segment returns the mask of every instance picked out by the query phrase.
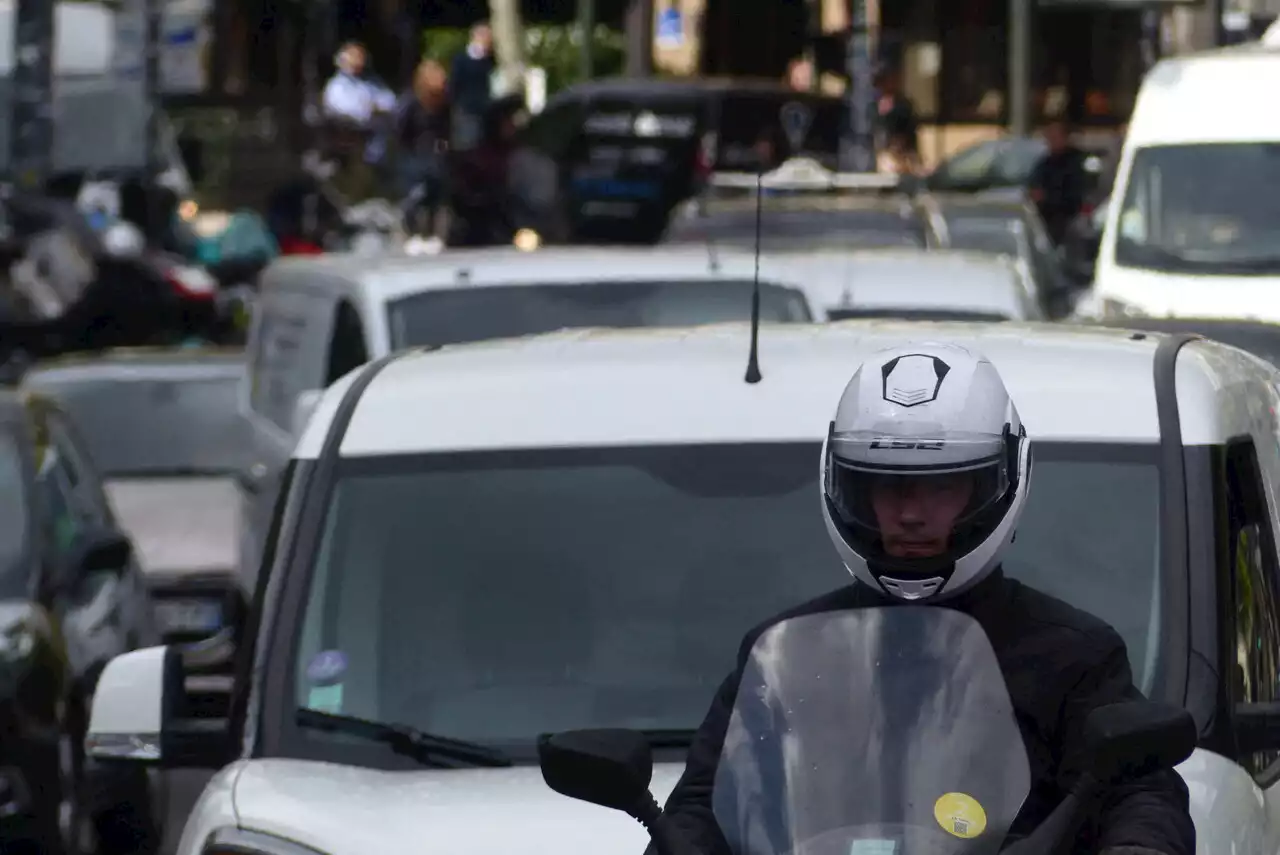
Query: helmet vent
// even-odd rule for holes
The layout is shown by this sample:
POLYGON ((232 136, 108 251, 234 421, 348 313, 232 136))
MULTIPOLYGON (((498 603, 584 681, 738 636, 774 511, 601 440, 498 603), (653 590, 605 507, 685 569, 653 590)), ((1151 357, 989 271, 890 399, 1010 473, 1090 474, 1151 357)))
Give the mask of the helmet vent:
POLYGON ((896 579, 880 575, 879 580, 886 591, 892 595, 908 601, 923 599, 934 595, 943 584, 945 580, 939 577, 919 580, 896 579))

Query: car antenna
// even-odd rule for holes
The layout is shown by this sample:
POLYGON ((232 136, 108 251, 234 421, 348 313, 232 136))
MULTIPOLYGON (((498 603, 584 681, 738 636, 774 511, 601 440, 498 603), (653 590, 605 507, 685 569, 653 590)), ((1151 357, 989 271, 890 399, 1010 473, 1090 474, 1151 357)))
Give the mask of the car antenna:
POLYGON ((745 381, 749 384, 755 384, 761 381, 762 377, 759 365, 758 349, 760 321, 760 261, 762 224, 763 166, 757 167, 756 184, 755 239, 754 268, 750 338, 750 346, 745 381))

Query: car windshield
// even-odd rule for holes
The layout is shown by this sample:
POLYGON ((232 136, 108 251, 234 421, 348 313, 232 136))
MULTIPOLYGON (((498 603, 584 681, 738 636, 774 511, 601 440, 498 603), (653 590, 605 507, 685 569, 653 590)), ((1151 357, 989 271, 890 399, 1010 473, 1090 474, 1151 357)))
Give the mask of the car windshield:
MULTIPOLYGON (((592 327, 619 328, 689 326, 751 319, 753 282, 746 280, 702 280, 682 281, 611 281, 539 285, 481 286, 457 289, 427 290, 389 303, 388 318, 394 348, 455 344, 544 333, 562 329, 592 327)), ((813 318, 802 291, 771 283, 762 283, 760 313, 762 322, 807 322, 813 318)))
POLYGON ((60 403, 84 436, 92 458, 105 477, 116 478, 195 474, 230 474, 242 465, 244 427, 237 410, 237 390, 242 371, 239 361, 179 364, 168 366, 117 366, 89 373, 72 367, 30 372, 24 379, 24 386, 48 395, 60 403))
POLYGON ((26 554, 29 525, 28 504, 30 496, 25 484, 19 446, 8 425, 0 429, 0 599, 24 596, 27 578, 23 559, 26 554))
MULTIPOLYGON (((573 728, 616 727, 665 730, 697 727, 719 682, 732 667, 742 635, 761 619, 851 581, 832 548, 814 497, 820 443, 804 442, 475 452, 342 459, 290 656, 291 672, 279 676, 300 707, 404 724, 439 735, 499 746, 527 760, 536 734, 573 728), (328 666, 342 662, 338 681, 328 666)), ((1009 574, 1112 623, 1127 644, 1139 685, 1149 689, 1157 655, 1159 498, 1156 446, 1039 443, 1036 449, 1036 485, 1004 566, 1009 574)))
POLYGON ((1118 220, 1115 253, 1116 265, 1173 273, 1235 275, 1275 275, 1280 272, 1280 196, 1266 189, 1280 182, 1280 143, 1255 142, 1155 146, 1139 149, 1134 156, 1118 220))

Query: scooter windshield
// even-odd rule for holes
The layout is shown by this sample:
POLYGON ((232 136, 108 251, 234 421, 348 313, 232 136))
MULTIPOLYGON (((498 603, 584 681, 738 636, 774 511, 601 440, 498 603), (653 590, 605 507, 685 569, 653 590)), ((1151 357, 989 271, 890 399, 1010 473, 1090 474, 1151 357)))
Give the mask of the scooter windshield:
POLYGON ((908 605, 807 615, 777 623, 758 638, 745 665, 714 785, 713 808, 717 820, 735 855, 990 855, 1000 848, 1030 789, 1029 763, 1006 686, 988 636, 973 618, 951 609, 908 605))

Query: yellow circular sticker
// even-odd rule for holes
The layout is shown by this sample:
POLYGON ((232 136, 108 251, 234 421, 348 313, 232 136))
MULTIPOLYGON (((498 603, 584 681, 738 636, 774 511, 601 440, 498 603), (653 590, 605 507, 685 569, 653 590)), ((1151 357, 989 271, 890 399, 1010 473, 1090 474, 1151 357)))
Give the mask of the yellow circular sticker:
POLYGON ((985 811, 977 801, 967 794, 952 792, 944 795, 936 801, 934 809, 935 819, 946 832, 960 838, 968 839, 976 837, 985 830, 987 822, 985 811))

